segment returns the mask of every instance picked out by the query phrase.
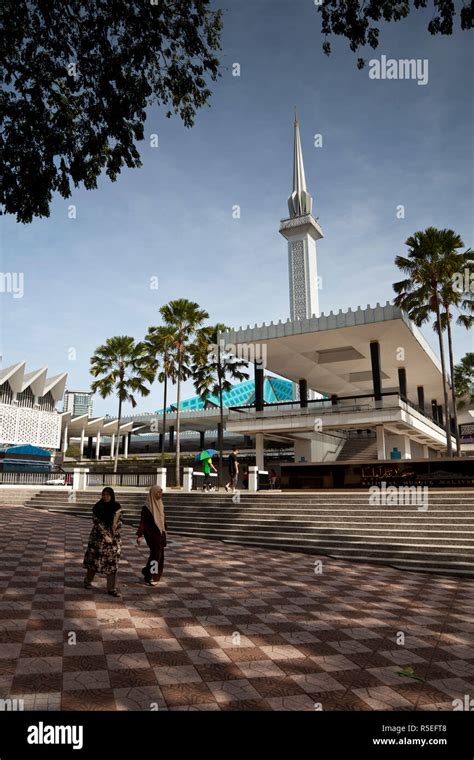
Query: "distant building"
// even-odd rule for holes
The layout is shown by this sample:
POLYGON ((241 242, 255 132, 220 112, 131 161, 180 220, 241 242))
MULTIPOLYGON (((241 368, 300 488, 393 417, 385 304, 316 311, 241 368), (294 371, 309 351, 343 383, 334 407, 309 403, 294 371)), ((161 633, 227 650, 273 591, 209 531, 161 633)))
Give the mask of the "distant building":
POLYGON ((74 416, 78 416, 87 415, 88 417, 92 417, 93 411, 93 393, 90 391, 74 391, 66 390, 64 396, 63 412, 69 412, 74 416))

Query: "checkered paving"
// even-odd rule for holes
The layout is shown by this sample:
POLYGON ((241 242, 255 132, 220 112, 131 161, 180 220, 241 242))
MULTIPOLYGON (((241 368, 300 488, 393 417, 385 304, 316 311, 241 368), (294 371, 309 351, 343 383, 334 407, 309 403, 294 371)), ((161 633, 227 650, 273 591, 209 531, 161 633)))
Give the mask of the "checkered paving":
POLYGON ((14 506, 0 509, 0 699, 21 699, 26 710, 453 710, 453 699, 474 704, 473 584, 470 580, 399 571, 383 566, 351 563, 324 557, 251 548, 212 541, 170 536, 163 579, 157 588, 145 587, 140 576, 147 549, 135 546, 133 528, 122 529, 123 551, 119 574, 120 599, 107 596, 104 578, 97 578, 92 591, 84 590, 82 560, 90 528, 87 520, 14 506))

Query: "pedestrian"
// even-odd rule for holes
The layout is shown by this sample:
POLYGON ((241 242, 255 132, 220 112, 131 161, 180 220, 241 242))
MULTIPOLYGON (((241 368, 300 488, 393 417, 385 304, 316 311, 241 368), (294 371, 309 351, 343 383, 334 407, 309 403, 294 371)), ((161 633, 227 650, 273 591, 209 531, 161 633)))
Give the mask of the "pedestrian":
POLYGON ((116 597, 121 596, 116 587, 117 572, 122 546, 120 533, 122 509, 120 503, 116 501, 114 489, 107 487, 102 490, 101 498, 93 508, 93 526, 84 558, 83 565, 86 569, 86 576, 84 580, 84 586, 87 590, 92 588, 92 582, 96 573, 106 576, 108 594, 116 597))
POLYGON ((269 477, 269 481, 270 487, 271 489, 275 489, 277 484, 277 474, 275 470, 276 469, 271 469, 269 477))
POLYGON ((148 562, 141 571, 148 586, 156 586, 162 576, 164 564, 164 549, 167 544, 166 532, 167 528, 162 497, 163 492, 161 486, 154 485, 150 488, 145 504, 142 509, 140 523, 137 532, 137 545, 139 545, 143 536, 150 550, 148 562))
POLYGON ((210 476, 211 470, 217 473, 216 469, 212 462, 212 458, 210 457, 203 460, 203 471, 204 475, 203 484, 203 491, 211 491, 211 480, 210 476))
POLYGON ((228 458, 228 464, 230 480, 225 486, 225 490, 228 491, 230 487, 233 493, 235 491, 237 486, 239 473, 239 469, 238 456, 239 450, 233 445, 232 451, 228 458))

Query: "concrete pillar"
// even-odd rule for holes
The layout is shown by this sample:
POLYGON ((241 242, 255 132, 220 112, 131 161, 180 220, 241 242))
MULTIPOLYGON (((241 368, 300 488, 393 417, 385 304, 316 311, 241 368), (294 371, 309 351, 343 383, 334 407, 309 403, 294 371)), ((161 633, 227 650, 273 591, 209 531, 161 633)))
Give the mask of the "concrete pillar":
MULTIPOLYGON (((113 457, 114 457, 115 453, 115 433, 112 433, 111 437, 110 450, 110 456, 113 457)), ((117 442, 117 447, 119 447, 119 438, 117 442)))
POLYGON ((205 431, 199 431, 200 443, 199 442, 200 450, 204 450, 205 448, 205 431))
POLYGON ((380 352, 380 344, 376 341, 372 341, 370 345, 371 367, 372 371, 373 393, 375 397, 375 401, 381 401, 382 385, 381 375, 380 352))
POLYGON ((255 411, 262 411, 264 406, 264 372, 263 365, 255 363, 254 365, 255 389, 255 411))
POLYGON ((248 469, 249 480, 248 483, 248 488, 249 492, 254 493, 258 491, 258 466, 250 466, 248 469))
POLYGON ((170 451, 174 451, 175 430, 174 426, 170 426, 168 435, 169 437, 169 449, 170 451))
POLYGON ((256 453, 256 465, 260 471, 264 469, 264 437, 262 433, 257 433, 255 437, 256 453))
POLYGON ((85 435, 85 430, 83 427, 81 431, 80 444, 80 457, 81 461, 84 455, 85 435))
POLYGON ((183 492, 192 492, 193 467, 183 467, 183 492))
POLYGON ((400 435, 400 444, 401 458, 404 460, 412 458, 411 453, 411 441, 409 437, 405 435, 400 435))
POLYGON ((129 438, 130 434, 124 436, 124 457, 127 458, 128 458, 129 445, 129 438))
POLYGON ((87 477, 89 472, 89 468, 73 468, 73 491, 83 491, 87 489, 87 477))
POLYGON ((101 435, 99 431, 96 436, 96 447, 95 458, 98 459, 100 458, 100 449, 101 435))
POLYGON ((300 408, 307 408, 308 404, 308 395, 307 380, 303 378, 299 380, 299 386, 300 408))
POLYGON ((66 424, 64 428, 63 435, 62 446, 61 450, 65 455, 68 445, 68 425, 66 424))
POLYGON ((93 436, 88 436, 87 454, 87 458, 92 459, 93 453, 93 436))
POLYGON ((166 490, 167 471, 166 467, 158 467, 157 469, 157 473, 156 484, 162 488, 163 492, 167 491, 166 490))
POLYGON ((429 459, 429 448, 427 445, 423 445, 422 448, 423 452, 422 453, 423 458, 425 459, 429 459))
POLYGON ((385 432, 383 425, 377 425, 376 428, 377 453, 377 459, 382 460, 386 459, 385 432))

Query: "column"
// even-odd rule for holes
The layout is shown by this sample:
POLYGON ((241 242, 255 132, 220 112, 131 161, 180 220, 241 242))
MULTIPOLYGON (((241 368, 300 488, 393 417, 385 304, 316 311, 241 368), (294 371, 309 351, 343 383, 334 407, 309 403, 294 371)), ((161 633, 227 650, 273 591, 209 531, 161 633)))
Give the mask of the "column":
POLYGON ((80 459, 81 461, 84 455, 85 435, 85 430, 83 427, 81 431, 80 444, 80 459))
POLYGON ((424 391, 424 387, 422 386, 418 386, 417 389, 418 404, 419 410, 423 413, 425 412, 424 391))
POLYGON ((165 467, 158 467, 157 470, 157 475, 156 484, 162 488, 163 492, 166 492, 167 468, 165 467))
POLYGON ((62 453, 66 453, 68 445, 68 426, 66 423, 63 433, 62 449, 62 453))
POLYGON ((263 410, 264 404, 264 374, 263 365, 255 363, 254 365, 255 381, 255 409, 257 412, 263 410))
POLYGON ((400 442, 401 458, 404 460, 411 459, 411 442, 409 437, 405 435, 400 435, 400 442))
POLYGON ((434 399, 431 402, 431 407, 432 417, 437 424, 438 420, 438 408, 437 401, 438 400, 434 399))
POLYGON ((169 450, 172 451, 174 450, 174 438, 175 430, 174 426, 170 426, 168 435, 169 439, 169 450))
POLYGON ((163 443, 163 433, 159 433, 159 442, 158 444, 159 452, 161 452, 163 443))
POLYGON ((403 400, 407 400, 407 389, 406 368, 399 368, 398 370, 399 392, 400 396, 403 400))
POLYGON ((101 436, 100 432, 97 432, 96 439, 96 447, 95 458, 98 459, 100 458, 100 446, 101 436))
POLYGON ((444 427, 443 409, 442 405, 438 405, 437 410, 437 416, 439 424, 443 427, 444 427))
POLYGON ((376 428, 377 453, 377 459, 382 460, 386 459, 385 434, 383 425, 377 425, 376 428))
POLYGON ((199 431, 200 440, 199 447, 200 445, 200 450, 204 450, 205 448, 205 431, 199 431))
POLYGON ((422 457, 425 459, 429 459, 429 448, 427 445, 423 445, 422 450, 422 457))
POLYGON ((127 460, 128 457, 129 445, 130 434, 128 434, 124 436, 124 456, 127 460))
POLYGON ((308 404, 308 398, 307 379, 299 379, 299 386, 300 408, 307 408, 308 404))
POLYGON ((373 388, 373 392, 376 402, 381 400, 382 385, 381 376, 380 353, 380 346, 378 342, 370 342, 370 348, 371 364, 373 388))
POLYGON ((87 453, 87 457, 90 459, 92 459, 93 453, 93 436, 88 436, 88 442, 87 453))
POLYGON ((255 437, 256 453, 256 465, 260 471, 264 469, 264 438, 263 433, 257 433, 255 437))
MULTIPOLYGON (((112 433, 111 437, 110 450, 110 456, 113 458, 115 454, 115 433, 112 433)), ((119 441, 120 439, 118 437, 117 446, 117 451, 119 447, 119 441)))

